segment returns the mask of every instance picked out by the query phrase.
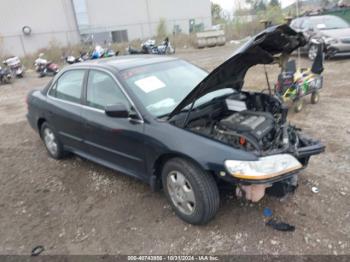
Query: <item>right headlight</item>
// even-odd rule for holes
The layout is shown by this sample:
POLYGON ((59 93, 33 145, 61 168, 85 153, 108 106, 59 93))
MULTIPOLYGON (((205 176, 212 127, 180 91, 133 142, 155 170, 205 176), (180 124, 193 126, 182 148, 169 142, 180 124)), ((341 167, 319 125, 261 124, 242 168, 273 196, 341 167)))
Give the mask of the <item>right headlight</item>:
POLYGON ((323 41, 324 39, 325 44, 335 44, 339 41, 337 39, 330 37, 326 36, 322 36, 323 41))
POLYGON ((301 164, 296 158, 289 154, 279 154, 270 156, 262 157, 255 161, 225 160, 225 166, 228 172, 234 177, 242 179, 255 180, 272 178, 281 175, 303 168, 301 164))

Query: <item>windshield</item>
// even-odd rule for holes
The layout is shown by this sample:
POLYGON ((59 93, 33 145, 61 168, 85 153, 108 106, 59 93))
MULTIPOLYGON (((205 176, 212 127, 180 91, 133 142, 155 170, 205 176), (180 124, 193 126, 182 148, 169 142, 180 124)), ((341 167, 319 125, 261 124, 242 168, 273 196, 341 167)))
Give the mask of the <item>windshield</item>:
POLYGON ((349 24, 347 22, 340 18, 335 16, 320 16, 318 17, 313 17, 311 20, 311 22, 317 29, 322 30, 337 29, 348 28, 349 26, 349 24))
MULTIPOLYGON (((129 69, 122 71, 121 74, 130 89, 139 99, 150 113, 155 116, 158 117, 164 116, 172 112, 179 103, 209 74, 207 72, 191 64, 181 60, 177 60, 175 61, 167 62, 148 65, 129 69)), ((202 97, 196 102, 195 106, 203 104, 218 96, 233 92, 233 89, 224 89, 212 92, 202 97)))

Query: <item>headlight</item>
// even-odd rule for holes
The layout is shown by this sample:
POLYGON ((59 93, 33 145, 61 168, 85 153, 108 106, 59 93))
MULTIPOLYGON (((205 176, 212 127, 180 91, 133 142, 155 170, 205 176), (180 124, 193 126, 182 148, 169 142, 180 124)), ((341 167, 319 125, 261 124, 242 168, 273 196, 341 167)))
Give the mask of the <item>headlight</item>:
POLYGON ((331 38, 333 37, 323 36, 322 39, 324 40, 325 44, 336 44, 338 42, 337 39, 331 38))
POLYGON ((256 180, 259 179, 265 179, 274 177, 299 169, 303 167, 300 162, 290 154, 280 154, 260 158, 256 161, 249 161, 227 160, 225 162, 225 166, 228 172, 233 176, 237 178, 256 180))

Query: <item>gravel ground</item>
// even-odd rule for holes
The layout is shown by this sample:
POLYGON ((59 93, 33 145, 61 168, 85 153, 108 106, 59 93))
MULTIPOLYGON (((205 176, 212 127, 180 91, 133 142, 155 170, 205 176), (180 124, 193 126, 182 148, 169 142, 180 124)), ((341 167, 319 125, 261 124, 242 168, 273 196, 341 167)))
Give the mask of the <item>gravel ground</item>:
MULTIPOLYGON (((71 157, 60 162, 49 158, 39 137, 29 126, 25 119, 25 97, 28 91, 49 82, 49 78, 40 79, 30 73, 23 79, 17 80, 11 85, 0 86, 0 220, 1 227, 0 242, 0 254, 28 254, 33 247, 40 244, 45 246, 45 254, 231 254, 350 254, 350 121, 350 101, 349 74, 350 60, 336 59, 326 62, 324 87, 319 104, 311 106, 308 96, 305 100, 307 104, 301 113, 289 115, 289 120, 302 128, 307 133, 322 140, 327 147, 326 153, 312 158, 309 167, 300 176, 300 185, 296 193, 282 200, 265 197, 258 205, 237 201, 229 192, 222 195, 221 207, 215 219, 205 226, 192 226, 183 222, 174 215, 161 192, 153 193, 148 186, 134 179, 122 175, 78 157, 71 157), (274 216, 296 226, 295 232, 282 233, 265 226, 265 220, 262 213, 264 207, 272 208, 274 216), (311 190, 312 185, 319 187, 319 193, 315 194, 311 190)), ((213 69, 232 53, 233 46, 228 45, 224 47, 199 50, 183 50, 176 55, 209 70, 213 69)), ((262 66, 249 70, 246 81, 246 89, 265 89, 266 85, 262 66)), ((271 81, 277 78, 278 66, 267 66, 271 81)), ((302 59, 302 64, 308 64, 308 60, 302 59)))

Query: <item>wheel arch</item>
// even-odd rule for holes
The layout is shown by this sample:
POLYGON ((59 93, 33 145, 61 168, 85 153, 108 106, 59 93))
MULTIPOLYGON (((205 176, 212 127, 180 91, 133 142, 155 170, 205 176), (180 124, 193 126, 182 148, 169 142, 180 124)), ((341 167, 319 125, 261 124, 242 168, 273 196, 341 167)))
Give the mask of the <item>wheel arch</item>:
POLYGON ((41 137, 41 129, 42 125, 46 122, 46 119, 42 117, 40 117, 37 122, 37 125, 38 131, 41 137))
MULTIPOLYGON (((171 159, 176 158, 181 158, 186 160, 197 166, 199 168, 206 172, 208 172, 208 171, 205 166, 191 157, 185 154, 177 152, 170 152, 159 155, 157 158, 154 162, 153 166, 151 184, 152 189, 156 190, 156 191, 161 189, 161 174, 164 164, 171 159)), ((210 170, 209 173, 211 173, 210 170)))

